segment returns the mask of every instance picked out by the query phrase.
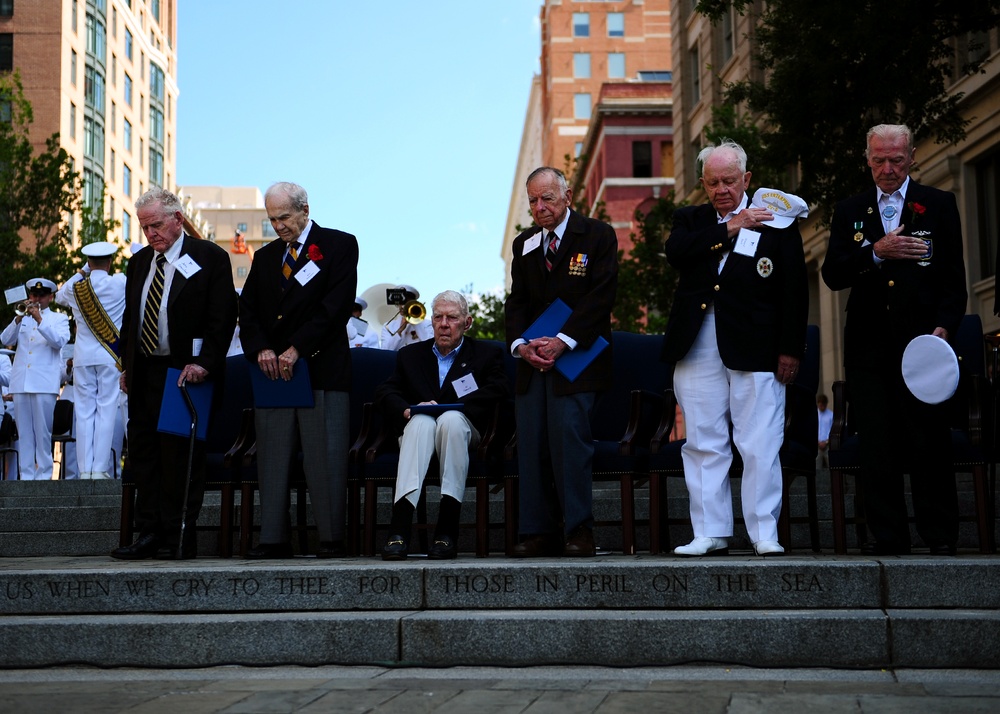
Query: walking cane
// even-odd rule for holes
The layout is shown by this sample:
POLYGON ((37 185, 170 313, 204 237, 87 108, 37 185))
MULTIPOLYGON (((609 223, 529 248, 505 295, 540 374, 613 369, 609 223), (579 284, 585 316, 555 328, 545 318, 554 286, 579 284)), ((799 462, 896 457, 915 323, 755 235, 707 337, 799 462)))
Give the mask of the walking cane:
POLYGON ((191 479, 198 418, 195 406, 188 392, 185 379, 181 384, 180 389, 185 401, 191 417, 191 421, 187 468, 183 500, 179 538, 176 559, 183 559, 184 537, 185 535, 189 493, 191 479))

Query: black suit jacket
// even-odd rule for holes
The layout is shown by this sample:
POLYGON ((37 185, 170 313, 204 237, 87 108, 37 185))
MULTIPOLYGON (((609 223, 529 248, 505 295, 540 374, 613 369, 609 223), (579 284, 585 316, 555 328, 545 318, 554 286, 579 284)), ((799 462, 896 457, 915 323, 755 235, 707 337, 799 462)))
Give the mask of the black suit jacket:
MULTIPOLYGON (((556 371, 551 372, 554 392, 561 395, 607 389, 612 385, 611 315, 617 288, 617 236, 609 224, 571 212, 551 273, 546 268, 544 260, 545 246, 540 245, 524 255, 524 243, 542 230, 538 225, 523 232, 514 240, 511 270, 511 292, 505 304, 505 327, 508 348, 556 298, 560 298, 573 310, 561 331, 577 342, 579 348, 588 348, 601 335, 610 345, 572 383, 556 371)), ((524 360, 519 359, 516 380, 516 393, 524 394, 534 371, 524 360)))
POLYGON ((921 185, 910 179, 900 220, 904 234, 933 240, 933 255, 925 267, 912 260, 887 260, 877 265, 873 259, 873 244, 885 235, 877 203, 877 192, 875 187, 837 204, 833 216, 828 251, 822 270, 823 279, 832 290, 850 289, 844 341, 846 366, 876 365, 890 361, 898 373, 902 351, 914 336, 931 333, 937 326, 944 327, 953 339, 966 309, 967 290, 960 219, 955 198, 952 193, 921 185), (914 205, 925 209, 918 216, 914 205))
POLYGON ((808 310, 808 282, 801 237, 796 222, 784 229, 762 227, 755 255, 747 256, 732 250, 736 240, 728 238, 727 225, 718 223, 717 212, 710 204, 680 208, 675 212, 673 228, 665 246, 667 261, 678 270, 679 278, 664 339, 662 359, 674 364, 685 356, 696 339, 708 307, 714 303, 717 335, 720 355, 727 368, 742 371, 768 372, 777 370, 779 354, 801 359, 804 352, 808 310), (731 250, 720 274, 718 268, 720 255, 731 250))
MULTIPOLYGON (((167 318, 171 365, 179 369, 188 364, 197 364, 208 371, 210 379, 222 385, 226 357, 236 324, 237 304, 230 260, 227 253, 214 243, 184 235, 181 255, 188 255, 202 268, 187 279, 178 271, 174 271, 167 303, 167 318), (192 348, 194 339, 202 339, 201 354, 193 357, 192 348)), ((140 357, 141 325, 145 305, 142 301, 142 291, 156 252, 147 246, 130 258, 127 270, 126 302, 120 334, 120 348, 123 355, 127 385, 130 392, 135 360, 140 357)), ((216 397, 221 396, 221 390, 216 390, 216 397)))
POLYGON ((345 327, 352 313, 357 284, 358 245, 355 236, 341 231, 323 228, 314 222, 302 247, 287 289, 281 288, 281 273, 286 243, 277 239, 257 251, 240 298, 240 337, 246 358, 255 364, 260 351, 271 348, 278 356, 292 345, 307 362, 313 389, 325 391, 348 391, 350 387, 350 354, 345 327), (313 258, 320 271, 302 286, 294 277, 313 258))
POLYGON ((426 340, 399 349, 394 374, 376 390, 376 399, 390 428, 398 437, 407 423, 402 413, 410 406, 422 402, 435 401, 440 404, 463 403, 465 414, 482 436, 488 428, 497 402, 508 396, 508 384, 504 368, 504 355, 499 347, 478 341, 466 335, 458 353, 443 383, 439 387, 438 360, 432 350, 434 340, 426 340), (472 376, 479 388, 459 399, 453 386, 454 381, 468 374, 472 376))

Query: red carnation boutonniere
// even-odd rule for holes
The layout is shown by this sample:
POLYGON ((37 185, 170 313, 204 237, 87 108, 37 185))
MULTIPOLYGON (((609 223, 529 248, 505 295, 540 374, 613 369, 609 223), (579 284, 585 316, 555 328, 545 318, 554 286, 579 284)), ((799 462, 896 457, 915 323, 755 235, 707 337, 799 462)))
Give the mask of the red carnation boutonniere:
POLYGON ((926 212, 926 207, 919 203, 915 202, 911 202, 907 204, 909 208, 912 212, 914 217, 913 223, 915 224, 919 218, 923 216, 926 212))
POLYGON ((323 255, 320 249, 317 244, 311 244, 308 249, 308 256, 310 260, 317 262, 323 260, 323 255))

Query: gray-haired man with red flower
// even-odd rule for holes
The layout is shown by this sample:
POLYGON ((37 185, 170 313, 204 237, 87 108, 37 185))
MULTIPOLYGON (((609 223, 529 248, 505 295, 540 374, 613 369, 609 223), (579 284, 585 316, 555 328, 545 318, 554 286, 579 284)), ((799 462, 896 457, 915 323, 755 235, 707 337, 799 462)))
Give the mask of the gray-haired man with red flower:
POLYGON ((866 156, 876 187, 837 204, 832 219, 830 242, 821 274, 831 290, 851 289, 845 331, 845 368, 852 406, 851 415, 858 429, 863 475, 859 482, 864 494, 865 513, 874 541, 861 549, 866 554, 909 554, 910 537, 902 474, 909 473, 918 534, 933 555, 954 555, 958 534, 958 511, 955 478, 951 463, 949 426, 944 405, 925 404, 912 395, 903 382, 901 370, 902 353, 914 336, 931 334, 951 341, 966 309, 967 293, 960 219, 954 194, 917 183, 908 176, 914 162, 913 136, 905 125, 878 125, 868 130, 866 156))
POLYGON ((320 542, 317 557, 332 557, 344 554, 345 507, 349 417, 350 355, 343 327, 351 315, 356 294, 358 246, 355 236, 339 231, 323 228, 310 219, 307 192, 295 183, 276 183, 265 193, 265 209, 279 238, 257 251, 240 299, 240 334, 245 356, 270 379, 289 381, 306 360, 315 404, 310 408, 257 408, 255 412, 261 513, 260 543, 246 554, 252 558, 286 558, 292 555, 289 528, 289 473, 292 457, 302 447, 303 465, 320 542))

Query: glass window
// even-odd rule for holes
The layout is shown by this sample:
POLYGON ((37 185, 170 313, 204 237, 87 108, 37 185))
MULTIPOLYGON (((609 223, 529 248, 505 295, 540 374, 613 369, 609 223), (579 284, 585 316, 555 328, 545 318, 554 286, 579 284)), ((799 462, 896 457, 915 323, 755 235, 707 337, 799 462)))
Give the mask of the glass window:
POLYGON ((151 184, 163 186, 163 154, 150 146, 149 153, 149 176, 151 184))
POLYGON ((0 0, 0 17, 13 17, 13 0, 0 0))
POLYGON ((626 74, 625 53, 614 52, 608 54, 608 78, 613 79, 620 79, 625 78, 626 74))
POLYGON ((632 175, 636 178, 652 178, 652 145, 650 141, 634 141, 632 144, 632 175))
POLYGON ((578 93, 574 95, 574 118, 580 120, 589 120, 591 112, 591 95, 588 93, 578 93))
POLYGON ((70 137, 76 139, 76 106, 71 101, 70 112, 70 137))
POLYGON ((261 223, 262 231, 262 236, 266 238, 271 237, 278 237, 270 222, 268 219, 262 219, 261 223))
POLYGON ((995 275, 997 243, 1000 238, 1000 214, 997 209, 1000 204, 1000 153, 995 153, 991 157, 980 163, 975 168, 976 184, 975 191, 979 224, 980 280, 995 275))
POLYGON ((721 31, 722 39, 721 46, 722 61, 726 62, 733 56, 735 48, 734 35, 733 11, 731 8, 723 14, 721 26, 721 31))
POLYGON ((578 158, 581 156, 583 149, 583 142, 574 142, 574 158, 578 158))
POLYGON ((624 13, 618 12, 610 12, 607 16, 607 27, 608 37, 625 37, 624 13))
POLYGON ((126 196, 132 197, 132 173, 130 168, 127 164, 123 164, 122 180, 123 192, 126 196))
POLYGON ((87 41, 87 52, 100 60, 102 64, 106 61, 106 30, 104 24, 92 14, 87 13, 86 19, 87 41))
POLYGON ((672 72, 665 70, 657 71, 641 70, 637 73, 639 81, 660 82, 667 82, 672 81, 672 72))
POLYGON ((13 71, 13 33, 0 33, 0 71, 13 71))
POLYGON ((246 234, 247 230, 247 224, 244 222, 241 222, 237 223, 237 231, 242 234, 246 234))
POLYGON ((117 37, 117 31, 118 17, 117 8, 113 7, 112 10, 112 37, 117 37))
POLYGON ((133 60, 133 37, 129 29, 125 27, 125 52, 126 56, 129 60, 133 60))
POLYGON ((701 99, 700 88, 700 63, 698 46, 696 45, 689 50, 688 66, 690 78, 690 83, 692 98, 692 103, 697 103, 701 99))
POLYGON ((84 155, 103 164, 104 159, 104 132, 103 128, 99 122, 95 122, 92 118, 85 116, 83 121, 84 127, 84 155))
POLYGON ((111 113, 110 130, 113 136, 117 131, 116 127, 117 121, 117 108, 116 103, 112 101, 111 106, 111 113))
POLYGON ((71 50, 71 59, 70 76, 72 86, 77 86, 77 78, 78 56, 77 52, 75 50, 71 50))
POLYGON ((127 119, 123 119, 123 141, 125 149, 130 152, 132 151, 132 123, 127 119))
POLYGON ((150 137, 161 144, 163 143, 164 135, 164 124, 163 113, 159 110, 152 106, 150 106, 150 137))
POLYGON ((162 103, 164 99, 164 93, 165 75, 162 69, 154 63, 150 61, 150 96, 162 103))
POLYGON ((112 86, 116 86, 117 68, 117 59, 116 55, 112 54, 111 69, 111 82, 112 86))
POLYGON ((103 75, 93 67, 89 65, 85 69, 85 97, 88 104, 97 111, 103 115, 105 108, 105 83, 103 75))
POLYGON ((127 71, 124 75, 124 96, 126 103, 130 106, 132 106, 132 80, 127 71))
POLYGON ((77 32, 78 24, 78 0, 72 0, 71 13, 71 28, 74 33, 77 32))
MULTIPOLYGON (((109 172, 110 180, 113 181, 116 179, 116 153, 114 149, 110 149, 109 166, 109 172)), ((112 208, 112 216, 114 212, 112 208)))
POLYGON ((589 53, 574 53, 573 75, 575 78, 586 79, 591 78, 591 59, 589 53))
MULTIPOLYGON (((122 236, 125 243, 131 244, 131 217, 129 213, 123 210, 122 217, 122 236)), ((127 190, 125 195, 130 195, 127 190)))
POLYGON ((590 18, 589 13, 573 13, 573 37, 590 37, 590 18))
POLYGON ((246 278, 248 274, 248 268, 245 266, 237 266, 237 278, 246 278))
POLYGON ((139 142, 139 163, 141 169, 145 166, 145 161, 144 157, 145 151, 145 144, 144 139, 140 137, 139 142))
POLYGON ((149 6, 150 10, 149 10, 152 17, 158 24, 160 21, 160 0, 150 0, 149 6))

